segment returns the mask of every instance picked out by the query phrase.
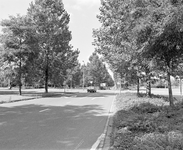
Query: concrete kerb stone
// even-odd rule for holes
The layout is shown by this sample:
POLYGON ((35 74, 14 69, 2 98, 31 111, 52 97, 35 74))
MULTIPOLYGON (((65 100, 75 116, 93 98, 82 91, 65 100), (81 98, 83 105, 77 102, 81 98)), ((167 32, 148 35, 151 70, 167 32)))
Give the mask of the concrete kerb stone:
POLYGON ((108 133, 109 131, 110 124, 112 123, 112 119, 114 114, 115 113, 114 108, 116 97, 115 95, 115 98, 113 100, 112 105, 110 109, 108 118, 105 126, 103 134, 101 135, 101 139, 99 144, 97 148, 97 150, 106 150, 110 149, 110 141, 109 137, 106 136, 109 136, 110 133, 108 133))
MULTIPOLYGON (((35 94, 34 96, 28 96, 22 95, 24 96, 18 95, 0 95, 0 104, 9 103, 10 103, 16 102, 29 100, 42 98, 44 97, 48 97, 44 95, 39 95, 35 94)), ((76 95, 71 94, 63 93, 63 95, 70 95, 72 97, 76 97, 76 95)))
POLYGON ((8 98, 9 99, 5 98, 3 98, 7 100, 1 100, 0 99, 0 104, 9 103, 11 103, 16 102, 29 100, 36 99, 36 97, 28 97, 26 98, 22 96, 23 97, 20 97, 16 98, 16 95, 14 99, 12 98, 13 96, 13 95, 8 98))

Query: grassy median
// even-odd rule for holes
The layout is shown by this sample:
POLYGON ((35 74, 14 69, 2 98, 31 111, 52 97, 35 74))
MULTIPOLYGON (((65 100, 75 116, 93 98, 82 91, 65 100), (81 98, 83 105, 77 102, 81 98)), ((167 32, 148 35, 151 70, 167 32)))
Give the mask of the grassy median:
POLYGON ((143 95, 137 97, 135 93, 126 93, 117 96, 116 103, 116 113, 113 120, 113 129, 111 135, 111 150, 183 150, 183 103, 177 101, 175 109, 170 108, 166 98, 159 96, 153 96, 151 99, 143 95))

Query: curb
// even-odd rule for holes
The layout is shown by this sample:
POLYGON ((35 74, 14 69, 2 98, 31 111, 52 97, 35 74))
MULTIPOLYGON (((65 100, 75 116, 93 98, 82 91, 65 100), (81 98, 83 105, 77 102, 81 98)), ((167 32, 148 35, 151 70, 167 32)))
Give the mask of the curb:
MULTIPOLYGON (((97 148, 97 150, 103 150, 103 149, 105 145, 105 144, 108 145, 109 144, 110 147, 110 141, 108 141, 107 140, 108 133, 107 135, 108 131, 109 126, 110 128, 109 123, 113 120, 110 120, 114 117, 113 116, 114 111, 113 113, 114 109, 113 111, 114 107, 114 103, 116 99, 116 95, 115 98, 113 100, 111 107, 109 111, 109 117, 108 115, 107 121, 105 126, 104 131, 100 138, 101 138, 100 142, 97 148), (106 144, 105 142, 107 141, 108 143, 106 144)), ((110 148, 109 146, 108 148, 110 148)))
POLYGON ((0 104, 9 103, 11 103, 16 102, 30 100, 35 99, 37 98, 23 98, 25 99, 20 99, 9 101, 0 101, 0 104))

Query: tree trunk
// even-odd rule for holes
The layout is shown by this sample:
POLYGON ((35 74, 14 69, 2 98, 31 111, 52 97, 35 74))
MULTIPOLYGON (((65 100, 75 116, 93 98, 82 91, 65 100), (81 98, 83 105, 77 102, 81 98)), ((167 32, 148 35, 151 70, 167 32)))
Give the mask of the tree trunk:
POLYGON ((48 75, 49 70, 48 66, 49 68, 48 63, 48 52, 46 52, 46 61, 45 74, 45 93, 48 93, 48 75))
POLYGON ((45 93, 48 93, 48 67, 46 67, 45 72, 45 93))
POLYGON ((71 83, 70 88, 72 89, 73 88, 72 77, 71 79, 71 83))
POLYGON ((171 82, 170 73, 171 72, 167 71, 167 76, 168 84, 169 98, 169 103, 172 108, 174 105, 173 98, 172 89, 171 82))
POLYGON ((180 95, 182 95, 182 79, 180 77, 180 95))
POLYGON ((151 80, 150 82, 151 79, 150 74, 147 74, 146 87, 146 95, 149 97, 151 97, 151 80))
POLYGON ((21 80, 22 76, 21 78, 22 74, 22 68, 21 57, 20 57, 19 70, 19 77, 18 81, 19 91, 19 95, 22 95, 22 90, 21 89, 22 85, 21 80))
POLYGON ((140 80, 138 76, 137 78, 137 95, 141 94, 140 93, 140 80))

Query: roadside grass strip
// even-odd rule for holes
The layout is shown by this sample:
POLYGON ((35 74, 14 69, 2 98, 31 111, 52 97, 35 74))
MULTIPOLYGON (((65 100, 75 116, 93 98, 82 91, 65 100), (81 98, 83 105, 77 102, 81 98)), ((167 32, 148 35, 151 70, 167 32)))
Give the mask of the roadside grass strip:
POLYGON ((115 106, 116 112, 113 118, 113 123, 111 136, 110 140, 111 146, 110 150, 142 150, 150 149, 179 150, 183 150, 183 102, 176 102, 175 108, 169 107, 168 102, 162 97, 155 98, 156 96, 152 98, 147 97, 143 96, 139 97, 134 93, 127 93, 118 95, 115 102, 115 106))

